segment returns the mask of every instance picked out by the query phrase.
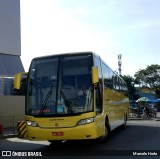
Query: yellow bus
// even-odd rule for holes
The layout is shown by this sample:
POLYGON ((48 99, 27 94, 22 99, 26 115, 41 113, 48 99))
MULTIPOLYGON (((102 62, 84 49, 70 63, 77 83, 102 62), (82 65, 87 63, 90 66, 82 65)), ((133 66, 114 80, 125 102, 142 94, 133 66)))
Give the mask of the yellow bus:
POLYGON ((104 141, 107 139, 109 132, 121 125, 125 127, 126 125, 129 113, 129 100, 127 94, 127 86, 123 79, 117 74, 97 55, 91 52, 81 52, 75 53, 58 54, 50 56, 39 57, 32 60, 27 79, 26 92, 25 112, 28 138, 30 140, 47 140, 52 142, 56 141, 71 140, 98 139, 104 141))

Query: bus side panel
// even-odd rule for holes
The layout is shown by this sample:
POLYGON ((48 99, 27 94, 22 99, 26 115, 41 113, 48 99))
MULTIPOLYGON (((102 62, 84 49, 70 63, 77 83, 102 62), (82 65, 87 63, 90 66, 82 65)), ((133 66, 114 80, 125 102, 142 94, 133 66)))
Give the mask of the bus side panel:
POLYGON ((124 116, 128 111, 128 107, 129 107, 128 103, 128 99, 123 95, 116 91, 108 88, 104 88, 104 111, 108 117, 111 130, 112 130, 123 124, 124 124, 124 116))

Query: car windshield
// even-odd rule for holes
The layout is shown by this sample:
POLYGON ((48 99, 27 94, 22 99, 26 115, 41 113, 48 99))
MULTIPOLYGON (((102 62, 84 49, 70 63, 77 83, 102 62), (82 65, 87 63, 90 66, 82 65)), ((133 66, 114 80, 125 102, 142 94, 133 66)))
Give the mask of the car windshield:
POLYGON ((26 109, 26 114, 30 115, 39 116, 44 116, 71 115, 91 111, 93 111, 93 95, 91 81, 91 72, 92 60, 91 55, 83 55, 79 56, 64 56, 54 57, 54 56, 47 58, 41 58, 33 60, 30 68, 27 88, 26 109))

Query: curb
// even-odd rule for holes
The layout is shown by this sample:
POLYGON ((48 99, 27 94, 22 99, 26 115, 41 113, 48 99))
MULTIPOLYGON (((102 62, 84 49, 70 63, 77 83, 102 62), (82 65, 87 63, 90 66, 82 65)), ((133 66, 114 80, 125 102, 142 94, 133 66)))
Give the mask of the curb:
POLYGON ((160 121, 159 117, 158 119, 153 119, 156 121, 160 121))
POLYGON ((158 118, 130 118, 127 120, 149 120, 160 121, 160 120, 159 116, 158 118))
POLYGON ((12 138, 17 137, 19 136, 16 134, 11 134, 7 135, 1 134, 0 137, 0 139, 12 138))
POLYGON ((127 120, 143 120, 143 118, 130 118, 127 120))

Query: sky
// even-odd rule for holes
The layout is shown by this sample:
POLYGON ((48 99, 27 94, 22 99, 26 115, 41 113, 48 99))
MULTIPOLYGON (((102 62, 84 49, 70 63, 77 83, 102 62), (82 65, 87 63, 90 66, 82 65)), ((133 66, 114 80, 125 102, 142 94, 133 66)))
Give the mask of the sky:
POLYGON ((31 61, 34 57, 50 55, 61 53, 87 51, 91 51, 97 53, 114 71, 118 70, 118 54, 122 54, 122 75, 127 75, 134 76, 135 73, 141 69, 145 69, 149 65, 156 64, 160 64, 160 0, 20 0, 21 4, 21 58, 26 72, 27 72, 31 61))

